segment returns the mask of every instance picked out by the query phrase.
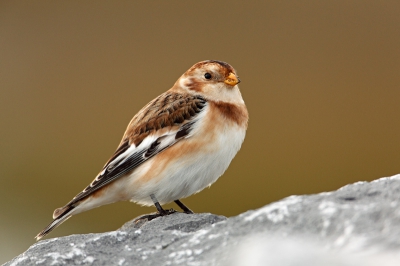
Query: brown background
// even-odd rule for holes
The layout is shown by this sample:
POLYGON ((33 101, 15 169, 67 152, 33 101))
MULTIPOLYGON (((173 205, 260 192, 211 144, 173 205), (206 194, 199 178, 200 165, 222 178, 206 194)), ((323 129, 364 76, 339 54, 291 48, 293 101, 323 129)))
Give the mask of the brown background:
MULTIPOLYGON (((244 145, 223 177, 212 187, 183 201, 197 212, 209 212, 230 216, 259 207, 293 194, 306 194, 332 190, 349 183, 392 175, 400 172, 400 103, 400 4, 399 0, 387 1, 282 1, 238 2, 230 1, 105 1, 0 1, 0 181, 0 240, 0 263, 10 259, 34 243, 33 237, 50 221, 53 210, 66 203, 92 180, 117 146, 129 120, 143 105, 169 88, 181 74, 197 61, 211 59, 227 61, 236 68, 242 80, 240 87, 250 113, 249 129, 244 145)), ((75 216, 52 233, 49 237, 113 230, 134 217, 155 210, 128 203, 117 203, 75 216)))

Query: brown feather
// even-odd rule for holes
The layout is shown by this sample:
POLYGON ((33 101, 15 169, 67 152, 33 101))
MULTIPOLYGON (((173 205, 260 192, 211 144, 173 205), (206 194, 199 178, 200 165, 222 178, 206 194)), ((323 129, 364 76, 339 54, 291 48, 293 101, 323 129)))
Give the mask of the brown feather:
POLYGON ((189 94, 185 95, 171 92, 166 92, 159 97, 152 101, 133 118, 127 128, 122 143, 128 139, 130 143, 134 143, 137 147, 143 140, 143 139, 152 133, 166 127, 172 127, 176 125, 179 125, 190 119, 199 112, 205 103, 205 99, 200 96, 190 95, 189 94))
POLYGON ((224 117, 228 120, 232 121, 242 126, 245 125, 247 128, 248 117, 248 113, 247 109, 244 104, 242 105, 233 104, 225 102, 220 102, 210 101, 211 108, 215 108, 219 110, 224 117))

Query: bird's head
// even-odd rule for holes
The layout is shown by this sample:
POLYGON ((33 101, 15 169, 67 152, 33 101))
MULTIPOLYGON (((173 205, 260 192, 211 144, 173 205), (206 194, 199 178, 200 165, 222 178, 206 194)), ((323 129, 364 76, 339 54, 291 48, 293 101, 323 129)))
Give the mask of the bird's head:
POLYGON ((195 64, 178 79, 173 89, 182 90, 188 93, 201 95, 207 99, 216 101, 233 102, 243 102, 237 84, 241 82, 236 73, 235 69, 227 63, 215 60, 205 60, 207 61, 202 61, 195 64))

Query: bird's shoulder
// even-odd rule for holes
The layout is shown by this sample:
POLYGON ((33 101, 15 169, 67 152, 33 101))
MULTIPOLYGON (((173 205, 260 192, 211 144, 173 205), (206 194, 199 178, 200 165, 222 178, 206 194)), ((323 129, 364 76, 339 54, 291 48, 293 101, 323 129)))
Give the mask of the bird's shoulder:
POLYGON ((137 147, 149 135, 166 128, 171 128, 175 127, 178 128, 195 117, 203 110, 207 103, 206 99, 200 95, 194 95, 167 91, 154 99, 141 109, 133 118, 130 122, 126 130, 123 138, 121 144, 127 141, 137 147))

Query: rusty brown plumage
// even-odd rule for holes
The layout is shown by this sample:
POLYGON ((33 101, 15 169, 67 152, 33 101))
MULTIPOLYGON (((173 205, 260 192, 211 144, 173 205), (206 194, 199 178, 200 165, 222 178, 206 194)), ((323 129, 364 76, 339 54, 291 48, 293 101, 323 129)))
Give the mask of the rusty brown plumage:
POLYGON ((248 117, 248 113, 247 109, 244 104, 242 105, 233 104, 225 102, 222 102, 210 101, 211 108, 216 108, 228 121, 232 121, 236 123, 241 126, 246 126, 247 128, 248 117))
POLYGON ((189 120, 201 111, 207 101, 203 97, 196 95, 187 95, 169 92, 166 92, 151 102, 140 111, 131 121, 128 126, 122 141, 121 143, 123 143, 127 140, 137 146, 149 135, 152 133, 167 127, 179 126, 184 122, 189 120))
POLYGON ((231 73, 236 73, 235 69, 232 66, 225 62, 216 60, 205 60, 207 61, 202 61, 197 63, 190 68, 186 73, 188 75, 189 75, 194 71, 197 69, 199 69, 203 66, 207 64, 212 64, 214 63, 221 66, 220 69, 220 71, 225 75, 223 76, 228 76, 230 72, 231 73))

